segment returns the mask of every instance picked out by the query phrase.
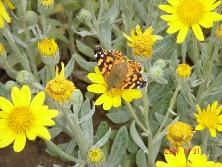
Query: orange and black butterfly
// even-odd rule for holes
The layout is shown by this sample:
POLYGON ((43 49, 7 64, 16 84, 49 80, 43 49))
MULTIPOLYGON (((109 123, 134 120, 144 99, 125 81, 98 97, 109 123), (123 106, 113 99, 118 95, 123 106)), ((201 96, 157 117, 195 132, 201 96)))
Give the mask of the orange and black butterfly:
POLYGON ((143 78, 141 64, 138 62, 133 60, 129 60, 124 54, 119 51, 113 50, 108 51, 99 46, 96 46, 94 50, 95 58, 96 56, 97 65, 109 86, 109 88, 126 89, 133 89, 137 88, 137 89, 141 88, 145 86, 146 82, 143 78))

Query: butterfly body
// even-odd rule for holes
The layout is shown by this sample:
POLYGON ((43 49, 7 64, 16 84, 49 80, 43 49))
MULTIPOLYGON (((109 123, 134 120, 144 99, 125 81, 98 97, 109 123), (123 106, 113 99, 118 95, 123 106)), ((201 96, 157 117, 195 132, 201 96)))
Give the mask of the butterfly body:
POLYGON ((114 88, 121 89, 128 89, 141 88, 146 85, 146 81, 143 80, 141 70, 142 72, 142 68, 141 65, 137 62, 133 60, 130 60, 124 55, 120 52, 115 50, 112 50, 108 51, 98 46, 94 49, 94 51, 97 63, 97 65, 99 68, 104 78, 108 84, 108 89, 114 88))

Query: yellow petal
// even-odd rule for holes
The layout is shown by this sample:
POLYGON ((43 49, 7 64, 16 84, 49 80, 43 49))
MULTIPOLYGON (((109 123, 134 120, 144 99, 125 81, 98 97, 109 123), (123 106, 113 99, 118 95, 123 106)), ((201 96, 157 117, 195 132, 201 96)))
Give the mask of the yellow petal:
POLYGON ((114 107, 119 107, 121 104, 121 97, 119 96, 115 96, 112 98, 113 102, 112 102, 114 107))
POLYGON ((203 16, 200 21, 199 23, 202 27, 207 28, 209 28, 213 26, 213 20, 210 20, 207 16, 203 16))
POLYGON ((177 39, 177 43, 182 43, 185 39, 189 29, 187 28, 189 27, 182 27, 178 34, 177 39))
POLYGON ((209 128, 209 130, 212 138, 213 136, 213 138, 216 137, 216 129, 214 128, 209 128))
POLYGON ((18 133, 15 138, 15 139, 14 143, 13 148, 15 152, 19 152, 23 150, 25 146, 26 142, 26 137, 25 133, 18 133))
POLYGON ((6 136, 8 137, 4 136, 4 139, 0 140, 0 148, 4 148, 8 146, 14 141, 15 137, 13 134, 10 136, 6 136))
POLYGON ((107 94, 106 93, 102 94, 95 102, 95 105, 100 105, 104 103, 105 100, 106 102, 107 94))
POLYGON ((39 106, 42 106, 45 100, 45 93, 42 91, 38 93, 33 99, 30 105, 30 108, 35 108, 39 106))
POLYGON ((112 105, 113 105, 112 102, 112 97, 111 96, 107 96, 107 97, 104 102, 103 104, 103 108, 104 110, 108 110, 111 109, 112 105))
POLYGON ((26 85, 22 86, 21 90, 21 94, 20 95, 22 99, 22 105, 27 106, 31 105, 30 104, 31 98, 31 92, 30 88, 26 85))
POLYGON ((176 8, 172 6, 166 5, 159 5, 159 8, 164 11, 168 13, 175 13, 176 12, 176 8))
POLYGON ((142 97, 142 94, 139 90, 135 89, 125 89, 127 90, 123 90, 122 93, 122 97, 126 102, 130 102, 134 99, 137 99, 142 97))
POLYGON ((216 110, 218 105, 218 101, 214 101, 214 102, 211 107, 211 112, 217 111, 216 110))
POLYGON ((200 24, 194 24, 196 25, 192 25, 192 29, 196 37, 199 41, 204 41, 204 36, 200 26, 198 25, 200 24))
POLYGON ((210 20, 214 21, 218 21, 222 20, 222 15, 219 14, 215 12, 208 12, 206 17, 210 20))
POLYGON ((205 7, 207 7, 207 10, 208 12, 213 10, 217 8, 221 3, 221 1, 219 1, 211 5, 205 7))
POLYGON ((36 138, 36 131, 35 133, 34 128, 26 130, 26 134, 28 139, 31 140, 35 140, 36 138))
POLYGON ((10 0, 4 0, 7 5, 10 9, 15 9, 15 7, 11 2, 10 0))
POLYGON ((196 107, 198 114, 202 113, 202 111, 199 105, 197 103, 196 107))
POLYGON ((136 31, 137 35, 140 35, 138 36, 142 35, 142 31, 141 30, 140 25, 137 24, 136 27, 136 31))
POLYGON ((157 161, 156 163, 156 167, 168 167, 168 164, 164 162, 160 161, 157 161))
POLYGON ((199 124, 195 127, 195 130, 200 131, 204 130, 205 127, 203 125, 199 124))
POLYGON ((180 30, 181 28, 181 22, 179 21, 175 21, 172 25, 171 24, 167 30, 167 33, 170 34, 174 33, 180 30))
POLYGON ((191 150, 188 157, 188 160, 192 162, 193 161, 195 161, 197 156, 201 155, 201 150, 200 146, 194 146, 191 150))
POLYGON ((89 92, 98 93, 105 93, 107 88, 105 86, 98 84, 91 84, 93 85, 89 85, 87 88, 87 89, 89 92))
POLYGON ((4 21, 1 15, 0 16, 0 29, 3 28, 4 28, 4 21))
POLYGON ((8 100, 5 98, 0 96, 0 109, 6 112, 10 112, 13 108, 13 104, 8 100))
MULTIPOLYGON (((13 101, 14 106, 19 106, 20 104, 20 89, 17 87, 13 87, 11 93, 12 103, 13 101)), ((22 99, 21 100, 22 102, 22 99)))
POLYGON ((168 21, 172 22, 177 20, 177 19, 176 15, 162 15, 161 18, 162 19, 166 21, 168 21))
POLYGON ((177 6, 180 1, 176 0, 167 0, 168 3, 175 7, 177 6))
POLYGON ((222 131, 222 125, 217 125, 217 128, 215 128, 219 131, 222 131))
POLYGON ((11 21, 11 20, 1 0, 0 2, 0 16, 2 16, 9 24, 11 21))
POLYGON ((186 157, 184 151, 185 150, 181 147, 180 147, 176 156, 177 160, 178 167, 179 166, 185 166, 186 162, 186 157))
POLYGON ((132 42, 132 38, 124 33, 123 32, 124 37, 126 37, 128 41, 132 42))
POLYGON ((46 140, 50 140, 51 138, 51 136, 47 128, 43 127, 39 127, 35 128, 37 135, 38 136, 46 140))

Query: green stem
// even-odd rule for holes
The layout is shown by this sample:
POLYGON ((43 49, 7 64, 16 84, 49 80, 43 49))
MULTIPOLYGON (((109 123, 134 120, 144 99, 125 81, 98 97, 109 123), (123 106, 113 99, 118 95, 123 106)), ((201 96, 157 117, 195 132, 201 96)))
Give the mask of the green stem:
POLYGON ((3 35, 6 39, 11 47, 15 55, 16 56, 17 56, 25 70, 29 71, 30 73, 31 71, 31 69, 29 65, 29 62, 26 56, 22 54, 17 46, 14 41, 11 34, 8 29, 4 29, 3 35))
POLYGON ((42 33, 45 37, 47 29, 46 18, 45 14, 42 14, 40 17, 42 28, 43 33, 42 33))
MULTIPOLYGON (((32 69, 34 77, 37 79, 37 69, 34 57, 34 54, 31 53, 31 48, 29 47, 26 48, 26 53, 29 58, 30 61, 30 65, 32 69)), ((30 33, 27 27, 25 19, 21 19, 22 25, 22 27, 24 31, 25 37, 25 41, 28 42, 30 41, 31 37, 30 38, 30 33)), ((19 3, 20 5, 18 9, 20 17, 21 18, 25 17, 26 11, 25 12, 26 8, 26 7, 23 6, 25 5, 23 0, 19 0, 19 3)), ((28 46, 30 45, 28 44, 27 44, 28 46)))
POLYGON ((84 163, 84 161, 77 159, 72 156, 70 156, 70 155, 66 153, 57 146, 51 141, 49 140, 50 141, 45 141, 45 142, 50 149, 52 149, 53 152, 57 154, 58 154, 58 156, 69 161, 72 161, 78 163, 84 163))
POLYGON ((9 76, 14 79, 16 79, 16 78, 18 71, 14 70, 9 64, 7 60, 5 60, 2 65, 4 69, 9 76))
POLYGON ((126 103, 127 106, 131 114, 136 122, 143 131, 147 134, 148 134, 148 131, 147 130, 138 118, 134 109, 133 109, 131 104, 130 103, 126 103))
POLYGON ((199 79, 201 79, 202 78, 201 73, 199 61, 200 59, 199 60, 199 55, 198 42, 195 36, 193 35, 195 34, 192 34, 193 40, 193 50, 194 54, 193 57, 194 55, 195 69, 196 73, 199 79))
POLYGON ((205 128, 203 135, 203 140, 202 147, 202 151, 205 155, 207 153, 207 149, 208 143, 209 134, 207 130, 205 128))
POLYGON ((176 101, 177 96, 181 88, 181 84, 182 84, 181 80, 179 79, 176 89, 170 102, 170 104, 166 114, 157 132, 155 136, 154 135, 154 139, 158 136, 162 129, 165 125, 169 116, 169 114, 170 114, 173 107, 176 101))
POLYGON ((78 116, 76 114, 72 114, 72 117, 68 116, 65 112, 66 119, 71 130, 73 135, 74 135, 77 143, 78 143, 79 149, 83 159, 87 159, 88 147, 87 142, 84 137, 79 124, 78 123, 78 116))
POLYGON ((71 24, 72 25, 73 25, 72 20, 73 22, 73 11, 67 11, 68 23, 68 29, 69 43, 69 48, 71 55, 74 54, 75 50, 74 41, 74 34, 72 28, 71 24))

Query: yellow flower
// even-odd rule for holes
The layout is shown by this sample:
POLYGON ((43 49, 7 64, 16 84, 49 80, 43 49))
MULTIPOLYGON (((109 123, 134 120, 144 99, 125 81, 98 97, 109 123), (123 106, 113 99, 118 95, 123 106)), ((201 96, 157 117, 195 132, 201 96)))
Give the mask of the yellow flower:
POLYGON ((211 0, 168 0, 169 5, 159 5, 159 8, 164 11, 170 14, 168 15, 164 15, 160 17, 164 20, 167 21, 169 27, 167 31, 170 34, 175 33, 179 31, 177 38, 177 43, 182 43, 186 37, 188 32, 189 28, 192 28, 194 34, 199 41, 203 41, 204 40, 204 36, 200 26, 204 27, 205 28, 209 28, 213 26, 213 22, 217 21, 222 20, 222 16, 219 14, 212 11, 216 8, 221 4, 221 1, 211 0))
POLYGON ((11 96, 12 102, 11 102, 5 98, 0 96, 0 109, 3 111, 0 111, 0 148, 8 147, 7 146, 14 142, 13 148, 15 152, 19 152, 23 150, 25 146, 26 140, 26 136, 30 140, 35 140, 37 136, 38 136, 46 140, 50 140, 51 136, 46 127, 44 126, 51 126, 56 124, 52 119, 58 115, 58 110, 52 110, 48 109, 48 106, 44 105, 45 96, 44 92, 40 92, 34 97, 31 102, 31 92, 29 87, 25 85, 20 89, 16 87, 12 87, 11 96))
POLYGON ((179 64, 176 70, 177 75, 181 78, 186 78, 190 77, 192 69, 191 68, 188 64, 179 64))
POLYGON ((216 32, 217 36, 221 38, 222 38, 222 28, 221 27, 217 27, 216 32))
POLYGON ((212 137, 216 137, 216 130, 218 131, 222 131, 222 115, 220 115, 220 113, 222 109, 222 105, 218 106, 218 102, 216 100, 212 105, 208 104, 207 108, 202 110, 198 104, 196 106, 198 114, 194 114, 196 118, 196 120, 198 124, 195 129, 195 130, 200 131, 205 130, 203 129, 208 128, 212 137))
POLYGON ((49 8, 52 7, 54 4, 54 0, 40 0, 40 5, 43 5, 41 6, 49 8))
POLYGON ((38 42, 38 49, 41 55, 43 56, 47 56, 52 57, 50 56, 55 56, 58 50, 58 46, 56 42, 52 39, 44 38, 42 41, 38 42))
POLYGON ((93 84, 88 86, 87 89, 90 93, 91 92, 102 94, 97 100, 96 99, 95 105, 99 105, 103 104, 103 109, 105 110, 109 110, 112 106, 115 107, 119 107, 121 104, 121 96, 126 102, 130 102, 134 99, 137 99, 142 97, 142 93, 139 90, 135 89, 119 89, 113 88, 109 89, 108 87, 109 87, 103 76, 100 71, 98 67, 95 67, 95 73, 90 73, 89 72, 88 77, 93 83, 93 84))
POLYGON ((142 56, 148 58, 152 56, 153 50, 153 45, 157 40, 161 40, 162 38, 161 36, 157 35, 152 35, 153 29, 152 27, 147 28, 144 32, 143 34, 140 27, 140 25, 136 25, 136 28, 131 31, 131 37, 125 34, 125 33, 123 34, 127 39, 129 41, 127 45, 133 48, 133 54, 137 56, 142 56))
POLYGON ((51 98, 58 102, 63 102, 61 103, 67 102, 70 98, 72 94, 75 89, 74 83, 70 81, 66 79, 65 80, 64 71, 64 64, 63 61, 61 64, 62 68, 60 74, 57 66, 56 69, 56 74, 55 78, 47 82, 46 87, 46 91, 51 98))
POLYGON ((166 136, 170 143, 174 146, 179 147, 177 146, 182 146, 184 144, 188 144, 191 140, 193 136, 193 134, 192 127, 189 125, 185 123, 181 122, 179 122, 179 121, 175 123, 170 125, 167 129, 167 134, 166 136))
POLYGON ((164 153, 165 158, 167 162, 157 161, 156 164, 157 167, 211 167, 211 163, 207 160, 207 155, 203 154, 201 154, 201 148, 198 146, 194 146, 191 150, 189 154, 188 158, 186 158, 185 151, 181 146, 175 156, 170 150, 165 150, 164 153))
POLYGON ((0 56, 4 54, 3 53, 5 52, 5 49, 2 43, 0 43, 0 56))
POLYGON ((92 164, 99 164, 105 160, 105 156, 102 150, 98 148, 94 148, 92 149, 88 152, 88 156, 87 157, 88 161, 92 164))
MULTIPOLYGON (((0 28, 4 28, 4 20, 8 22, 9 24, 11 21, 11 20, 8 14, 2 1, 3 0, 0 0, 0 28)), ((12 4, 10 0, 4 0, 4 1, 9 8, 11 9, 15 9, 14 5, 12 4)))

